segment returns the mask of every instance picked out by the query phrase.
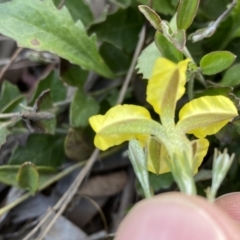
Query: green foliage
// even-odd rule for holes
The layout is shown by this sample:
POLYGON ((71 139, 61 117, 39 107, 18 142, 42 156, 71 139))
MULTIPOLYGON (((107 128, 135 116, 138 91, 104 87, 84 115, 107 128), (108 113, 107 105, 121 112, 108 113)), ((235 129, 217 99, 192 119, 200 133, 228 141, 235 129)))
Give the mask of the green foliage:
POLYGON ((162 56, 167 58, 172 61, 177 63, 183 59, 183 54, 169 41, 168 40, 162 33, 157 31, 155 35, 155 43, 160 52, 162 56))
POLYGON ((72 102, 70 108, 70 124, 71 126, 76 128, 81 127, 85 127, 89 124, 88 121, 89 117, 90 117, 95 114, 97 114, 99 110, 99 106, 95 99, 85 93, 82 89, 78 89, 75 94, 72 102))
POLYGON ((13 112, 17 112, 21 109, 19 106, 19 104, 26 104, 26 100, 24 96, 20 93, 19 89, 14 85, 6 81, 4 81, 3 86, 2 84, 0 103, 0 112, 5 113, 13 112))
MULTIPOLYGON (((175 8, 178 3, 178 1, 176 0, 170 0, 172 1, 166 0, 153 0, 153 9, 158 12, 162 14, 168 15, 169 14, 174 14, 174 12, 175 8)), ((136 0, 140 3, 146 5, 148 5, 148 0, 136 0)))
POLYGON ((182 29, 186 30, 191 24, 197 12, 199 3, 201 1, 197 0, 190 0, 192 1, 186 0, 180 0, 180 2, 177 11, 177 23, 178 29, 182 29))
POLYGON ((63 84, 59 78, 58 73, 56 70, 53 70, 53 71, 49 73, 50 74, 38 82, 37 86, 33 95, 30 105, 33 105, 42 92, 49 89, 50 91, 51 97, 53 102, 56 102, 65 100, 66 96, 66 89, 63 84))
MULTIPOLYGON (((51 95, 49 90, 45 90, 47 91, 43 91, 36 101, 34 107, 37 113, 38 112, 51 112, 53 107, 51 95)), ((39 130, 46 133, 54 134, 55 132, 56 123, 56 119, 55 117, 51 119, 49 119, 38 121, 33 121, 31 122, 33 127, 37 129, 35 130, 39 130)))
MULTIPOLYGON (((186 86, 188 94, 184 96, 184 101, 188 98, 198 98, 202 96, 212 96, 221 95, 232 98, 239 110, 240 82, 239 47, 240 27, 240 0, 235 7, 229 8, 232 3, 228 0, 201 1, 197 0, 153 0, 150 8, 148 0, 110 0, 112 8, 108 11, 107 6, 98 21, 94 20, 93 14, 88 2, 84 0, 66 0, 60 10, 61 0, 16 0, 8 1, 2 0, 0 4, 0 33, 15 40, 19 46, 39 51, 46 51, 59 56, 59 62, 47 76, 42 77, 26 95, 21 92, 16 85, 7 80, 2 83, 0 97, 0 147, 6 142, 8 135, 18 131, 23 132, 30 131, 30 135, 25 146, 17 146, 13 151, 8 165, 0 166, 0 182, 25 189, 34 194, 45 182, 56 174, 53 170, 61 166, 65 159, 65 155, 72 160, 79 161, 86 159, 91 155, 93 148, 93 134, 89 127, 89 117, 96 114, 105 112, 115 104, 122 82, 129 70, 139 38, 139 33, 145 23, 147 27, 143 46, 135 68, 140 75, 132 74, 131 79, 133 83, 125 95, 124 103, 143 105, 152 110, 145 101, 145 82, 138 78, 148 79, 151 77, 154 63, 161 56, 177 63, 186 58, 191 58, 191 63, 188 68, 188 86, 186 86), (21 118, 24 113, 34 114, 33 118, 21 118), (41 113, 52 115, 48 118, 38 118, 41 113), (102 78, 119 78, 112 82, 102 78), (17 114, 7 118, 6 114, 17 114), (146 5, 140 7, 140 12, 137 6, 141 4, 146 5), (97 75, 88 73, 94 71, 97 75)), ((147 173, 144 165, 146 160, 141 147, 132 140, 129 146, 129 155, 137 176, 144 190, 146 196, 150 196, 152 191, 159 191, 169 188, 173 185, 173 178, 171 174, 154 175, 147 173)), ((210 144, 220 148, 227 147, 239 158, 240 124, 238 119, 233 119, 229 126, 214 138, 209 138, 210 144)), ((235 175, 230 171, 226 184, 236 191, 240 190, 240 180, 233 181, 235 175)), ((157 164, 159 147, 153 139, 150 144, 153 150, 149 153, 157 164)), ((209 160, 213 154, 213 148, 210 149, 205 163, 209 169, 209 160)), ((199 182, 200 189, 207 189, 207 184, 199 182)), ((239 163, 235 163, 235 173, 240 170, 239 163)), ((223 188, 221 192, 227 192, 229 188, 223 188)), ((153 119, 159 120, 152 111, 153 119)), ((177 110, 183 103, 179 100, 177 110)), ((156 173, 160 166, 155 164, 156 173)))
POLYGON ((143 150, 141 146, 137 140, 131 140, 129 143, 129 157, 134 169, 135 173, 136 174, 138 179, 141 184, 145 197, 151 197, 152 193, 151 192, 148 175, 148 172, 146 166, 146 157, 143 150))
MULTIPOLYGON (((94 20, 93 15, 89 7, 85 2, 84 0, 66 0, 64 3, 64 4, 68 9, 72 17, 75 22, 80 19, 86 27, 88 27, 92 24, 94 20)), ((54 0, 54 3, 57 8, 61 3, 61 0, 54 0)))
POLYGON ((153 68, 153 65, 157 58, 161 56, 161 54, 158 50, 154 42, 153 42, 143 50, 142 53, 138 59, 138 63, 137 64, 136 69, 140 69, 138 71, 138 73, 143 74, 143 78, 145 79, 149 79, 151 77, 153 68))
POLYGON ((226 86, 230 86, 234 87, 239 85, 240 83, 240 64, 238 64, 240 63, 236 64, 231 67, 227 70, 223 76, 223 77, 220 83, 222 84, 220 85, 226 86))
POLYGON ((203 74, 206 75, 213 75, 222 71, 226 69, 231 66, 231 65, 235 60, 236 56, 233 54, 227 51, 215 51, 217 52, 212 52, 208 54, 207 54, 201 59, 200 64, 201 69, 203 74))
MULTIPOLYGON (((18 176, 20 169, 23 166, 19 165, 3 165, 5 166, 0 166, 0 182, 17 187, 19 187, 18 176)), ((56 172, 54 169, 45 167, 35 167, 35 171, 37 171, 39 175, 38 181, 37 183, 38 187, 41 187, 47 181, 54 176, 56 172)), ((32 184, 27 182, 26 182, 26 184, 32 184)), ((24 185, 24 189, 26 186, 27 185, 24 185)), ((35 175, 37 175, 36 172, 35 175)))
POLYGON ((66 59, 75 64, 79 65, 85 69, 95 71, 101 75, 110 78, 114 77, 112 73, 103 61, 96 47, 96 40, 95 36, 88 37, 83 25, 81 21, 74 22, 67 8, 63 7, 60 11, 56 8, 51 0, 37 1, 39 0, 15 0, 13 1, 2 4, 0 10, 0 32, 5 35, 10 37, 17 41, 20 46, 33 49, 40 51, 48 51, 56 54, 66 59), (24 31, 27 34, 23 34, 24 31))
POLYGON ((9 164, 14 165, 20 165, 27 161, 32 163, 37 166, 45 166, 49 167, 56 168, 61 165, 64 159, 63 143, 64 141, 63 137, 56 134, 54 136, 45 134, 31 134, 28 139, 25 147, 18 146, 12 154, 9 164))
POLYGON ((22 164, 22 165, 19 169, 17 176, 17 181, 20 187, 29 191, 33 194, 37 192, 39 181, 39 174, 35 166, 30 162, 26 162, 22 164))
POLYGON ((112 14, 107 17, 106 21, 92 25, 90 29, 90 33, 96 33, 99 40, 103 42, 103 41, 108 42, 117 47, 121 49, 128 54, 132 52, 135 49, 138 37, 139 32, 144 22, 141 14, 136 9, 130 8, 125 9, 120 9, 116 12, 112 14))

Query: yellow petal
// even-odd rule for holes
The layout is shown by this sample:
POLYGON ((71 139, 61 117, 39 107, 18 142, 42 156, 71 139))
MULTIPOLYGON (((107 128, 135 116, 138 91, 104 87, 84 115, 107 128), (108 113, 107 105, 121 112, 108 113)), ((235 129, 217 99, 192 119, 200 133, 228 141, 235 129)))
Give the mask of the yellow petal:
POLYGON ((166 158, 169 158, 167 151, 163 144, 161 144, 153 138, 150 138, 148 142, 148 163, 147 161, 148 170, 156 174, 160 174, 168 172, 170 172, 170 170, 166 162, 166 158))
POLYGON ((207 153, 209 145, 209 143, 207 139, 198 139, 191 141, 191 142, 193 149, 193 168, 194 176, 198 171, 198 169, 207 153))
POLYGON ((152 76, 149 80, 147 88, 147 100, 153 107, 156 112, 161 116, 163 109, 171 111, 170 115, 174 115, 176 101, 181 98, 185 91, 185 87, 184 86, 186 82, 186 71, 189 59, 184 60, 177 64, 174 63, 164 58, 158 58, 154 66, 152 76), (166 104, 172 107, 167 109, 166 104))
POLYGON ((89 120, 90 124, 96 133, 94 141, 95 146, 102 150, 105 150, 111 146, 118 145, 122 143, 131 139, 137 139, 141 142, 146 142, 149 135, 153 134, 158 131, 161 126, 160 124, 152 120, 148 110, 142 107, 133 105, 117 105, 109 110, 105 115, 100 115, 92 116, 89 120))
POLYGON ((177 128, 187 133, 193 134, 199 138, 203 138, 207 135, 211 135, 216 133, 231 120, 238 115, 238 111, 233 103, 229 98, 222 96, 205 96, 200 98, 192 100, 192 101, 184 105, 184 107, 180 110, 179 115, 179 121, 177 124, 177 128))

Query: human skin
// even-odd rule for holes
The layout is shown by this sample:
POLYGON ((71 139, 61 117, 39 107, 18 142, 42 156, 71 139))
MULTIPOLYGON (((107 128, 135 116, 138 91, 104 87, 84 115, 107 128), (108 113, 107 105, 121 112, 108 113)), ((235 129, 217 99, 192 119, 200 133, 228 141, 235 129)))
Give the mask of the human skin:
POLYGON ((199 196, 189 196, 179 193, 164 193, 150 199, 146 199, 136 204, 122 222, 117 232, 115 240, 240 240, 240 225, 238 224, 240 221, 240 193, 231 193, 218 198, 214 204, 199 196))

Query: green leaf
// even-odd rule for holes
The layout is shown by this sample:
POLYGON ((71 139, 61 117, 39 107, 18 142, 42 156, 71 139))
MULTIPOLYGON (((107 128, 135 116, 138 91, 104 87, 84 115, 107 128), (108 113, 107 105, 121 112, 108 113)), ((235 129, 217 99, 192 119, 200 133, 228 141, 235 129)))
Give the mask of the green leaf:
POLYGON ((11 101, 2 109, 2 113, 7 113, 20 112, 24 109, 19 105, 21 104, 25 106, 27 105, 27 101, 25 96, 20 95, 20 96, 17 97, 11 101))
POLYGON ((39 182, 39 174, 35 166, 35 165, 30 162, 25 162, 20 168, 18 172, 17 179, 17 181, 20 187, 29 191, 33 194, 35 194, 38 188, 39 182))
MULTIPOLYGON (((51 113, 53 110, 52 97, 51 99, 50 91, 48 90, 43 91, 41 94, 37 99, 34 105, 34 110, 35 108, 36 112, 47 112, 51 113)), ((37 130, 46 133, 54 134, 55 133, 56 123, 56 117, 53 118, 44 120, 37 120, 37 118, 34 122, 31 118, 31 125, 37 130)))
POLYGON ((96 43, 96 38, 93 36, 89 38, 81 21, 74 22, 67 8, 63 7, 60 11, 56 8, 51 0, 46 0, 42 1, 36 0, 15 0, 13 1, 1 4, 0 13, 0 32, 5 35, 16 40, 19 46, 37 50, 40 51, 48 51, 68 60, 72 63, 80 65, 83 69, 92 70, 108 78, 114 77, 112 73, 103 61, 97 50, 96 43))
POLYGON ((214 82, 207 81, 207 85, 208 85, 206 89, 202 91, 194 93, 195 98, 201 97, 204 96, 213 96, 220 95, 228 97, 231 92, 232 94, 232 88, 230 87, 221 86, 220 84, 212 83, 214 82))
POLYGON ((0 112, 2 112, 12 104, 21 96, 21 94, 17 86, 14 85, 7 81, 4 81, 2 87, 1 91, 0 106, 0 112))
POLYGON ((149 173, 149 177, 150 185, 153 189, 155 192, 163 190, 170 188, 174 181, 173 177, 171 173, 171 172, 166 173, 158 175, 154 174, 150 172, 149 173))
POLYGON ((240 83, 240 63, 239 63, 237 64, 236 64, 230 67, 225 73, 221 81, 220 82, 221 85, 226 86, 230 86, 234 87, 239 85, 240 83))
POLYGON ((233 9, 230 16, 232 21, 231 20, 232 24, 231 26, 228 30, 227 35, 225 41, 229 42, 228 43, 233 39, 239 37, 240 37, 240 1, 237 0, 236 2, 238 3, 236 5, 233 9))
POLYGON ((140 69, 138 71, 139 74, 143 74, 143 78, 145 79, 149 79, 151 77, 153 69, 156 59, 162 56, 155 44, 155 42, 153 42, 147 46, 142 52, 138 59, 138 62, 136 66, 136 69, 140 69))
POLYGON ((8 131, 8 127, 10 127, 16 124, 20 119, 16 118, 8 121, 0 122, 0 149, 1 147, 6 141, 6 139, 10 132, 8 131))
POLYGON ((164 57, 176 63, 177 63, 183 59, 183 54, 168 40, 167 39, 162 33, 157 31, 155 35, 155 43, 157 47, 162 55, 164 57))
POLYGON ((109 43, 105 42, 101 45, 100 50, 100 52, 104 60, 108 65, 111 70, 116 74, 121 75, 125 74, 128 70, 131 60, 129 56, 125 54, 122 50, 109 43))
POLYGON ((236 57, 235 55, 228 51, 215 51, 217 52, 212 52, 208 54, 205 55, 200 61, 200 66, 203 74, 206 75, 213 75, 222 71, 226 69, 231 66, 231 64, 235 61, 236 57))
POLYGON ((153 10, 147 6, 143 5, 141 5, 137 7, 139 8, 139 9, 143 14, 146 18, 156 30, 161 31, 162 31, 161 20, 160 16, 153 10))
POLYGON ((145 197, 148 198, 152 196, 152 195, 149 182, 147 166, 146 157, 142 147, 138 141, 136 140, 132 140, 129 142, 128 155, 129 153, 129 158, 133 166, 134 170, 135 173, 143 189, 145 197))
MULTIPOLYGON (((175 7, 174 4, 170 3, 172 2, 168 0, 154 0, 153 3, 153 9, 156 11, 165 15, 173 15, 175 11, 175 7)), ((147 5, 149 4, 148 0, 137 0, 138 2, 142 4, 147 5)), ((175 0, 176 4, 178 2, 175 0)))
MULTIPOLYGON (((18 174, 19 170, 21 167, 21 165, 3 165, 5 166, 0 166, 0 182, 5 183, 3 184, 11 185, 16 187, 20 187, 19 186, 17 179, 18 174)), ((54 176, 56 172, 54 169, 46 167, 36 167, 37 170, 39 174, 39 187, 40 187, 47 181, 54 176)))
POLYGON ((132 8, 125 9, 120 9, 114 13, 110 15, 108 15, 107 19, 103 22, 92 25, 90 29, 89 28, 90 33, 96 33, 98 38, 102 42, 108 42, 117 47, 121 49, 127 53, 132 53, 136 47, 137 42, 139 33, 144 23, 144 19, 141 13, 132 8))
POLYGON ((130 6, 132 1, 133 0, 109 0, 116 4, 122 8, 126 8, 130 6))
POLYGON ((14 165, 20 165, 27 161, 31 161, 34 165, 39 166, 46 166, 56 168, 61 165, 64 159, 64 154, 63 145, 64 139, 62 135, 58 135, 36 134, 35 133, 30 135, 25 146, 18 146, 12 154, 9 164, 14 165))
POLYGON ((80 127, 85 127, 89 125, 88 119, 93 115, 97 114, 99 110, 99 105, 94 98, 85 93, 82 89, 78 89, 75 94, 72 102, 70 108, 70 125, 75 128, 80 127))
POLYGON ((192 1, 186 0, 180 0, 180 2, 177 11, 177 23, 178 29, 181 29, 186 30, 191 24, 196 15, 198 8, 200 0, 190 0, 192 1))
POLYGON ((65 152, 67 157, 70 159, 77 161, 81 161, 88 158, 91 154, 93 150, 92 142, 93 138, 89 137, 90 134, 88 130, 90 129, 78 129, 70 128, 67 135, 65 139, 64 146, 65 152))
MULTIPOLYGON (((72 17, 75 22, 80 19, 86 27, 88 27, 92 24, 94 20, 93 15, 89 7, 85 2, 85 0, 65 0, 65 2, 64 4, 68 9, 72 17)), ((61 4, 62 0, 54 0, 55 6, 57 7, 61 4)))
POLYGON ((84 88, 83 87, 86 81, 88 76, 88 72, 82 69, 78 66, 74 65, 72 65, 67 71, 62 74, 62 77, 63 81, 67 83, 68 85, 80 88, 84 88))
POLYGON ((33 105, 36 100, 40 95, 42 92, 48 89, 52 90, 51 91, 51 97, 53 102, 55 102, 62 101, 66 99, 66 89, 59 77, 58 75, 58 71, 57 70, 53 70, 53 71, 49 73, 49 75, 42 79, 38 82, 37 86, 31 101, 30 100, 30 105, 33 105))
POLYGON ((5 127, 5 123, 0 123, 0 148, 6 141, 6 139, 9 133, 9 132, 6 126, 5 127))

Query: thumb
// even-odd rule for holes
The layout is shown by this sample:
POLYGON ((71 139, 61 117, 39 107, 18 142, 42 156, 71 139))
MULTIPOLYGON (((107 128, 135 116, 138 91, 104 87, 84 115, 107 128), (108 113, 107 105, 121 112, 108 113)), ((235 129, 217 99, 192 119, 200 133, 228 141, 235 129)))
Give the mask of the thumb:
POLYGON ((118 230, 115 240, 125 240, 129 239, 134 240, 194 240, 212 239, 211 240, 239 239, 240 231, 234 221, 230 219, 230 217, 219 208, 200 197, 194 196, 189 196, 179 193, 166 193, 140 202, 133 208, 123 221, 118 230))

